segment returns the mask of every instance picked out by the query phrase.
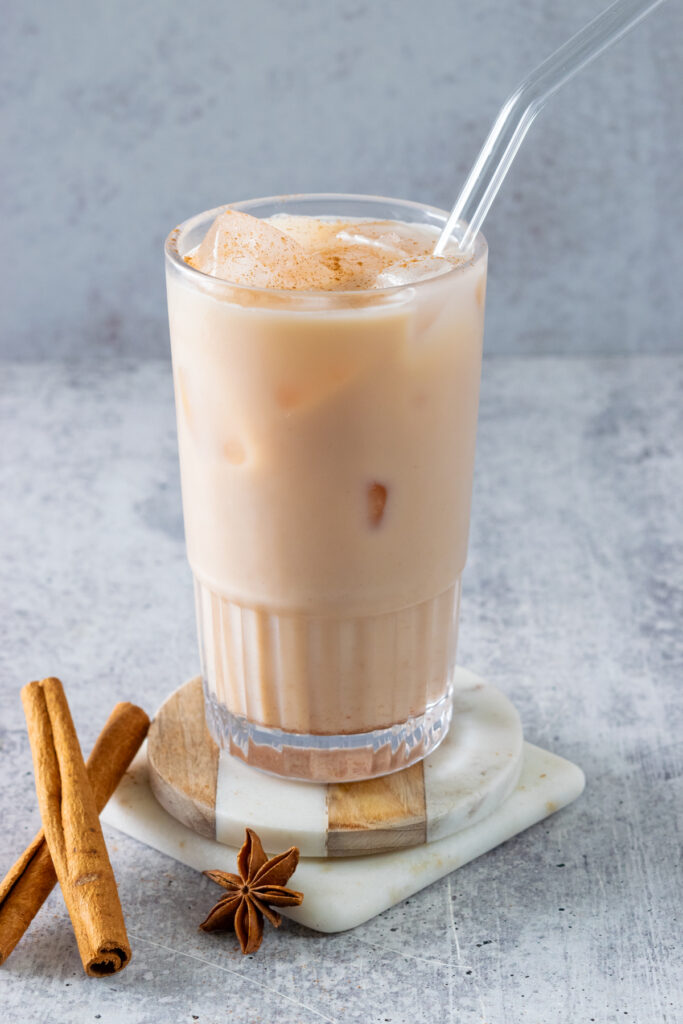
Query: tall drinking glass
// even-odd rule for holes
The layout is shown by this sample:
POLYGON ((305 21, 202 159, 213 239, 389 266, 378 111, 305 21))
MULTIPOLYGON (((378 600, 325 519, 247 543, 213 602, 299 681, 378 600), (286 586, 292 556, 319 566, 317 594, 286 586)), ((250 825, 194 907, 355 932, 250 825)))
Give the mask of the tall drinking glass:
MULTIPOLYGON (((319 781, 355 780, 394 772, 426 756, 446 734, 451 716, 461 578, 467 550, 483 333, 487 246, 480 234, 470 261, 435 277, 383 289, 309 292, 240 286, 208 276, 183 259, 204 237, 219 209, 192 218, 171 233, 166 244, 167 287, 186 541, 195 587, 199 643, 208 727, 218 744, 253 766, 288 777, 319 781)), ((230 206, 260 218, 282 213, 346 220, 396 221, 440 231, 448 213, 416 203, 365 196, 310 195, 255 200, 230 206)))

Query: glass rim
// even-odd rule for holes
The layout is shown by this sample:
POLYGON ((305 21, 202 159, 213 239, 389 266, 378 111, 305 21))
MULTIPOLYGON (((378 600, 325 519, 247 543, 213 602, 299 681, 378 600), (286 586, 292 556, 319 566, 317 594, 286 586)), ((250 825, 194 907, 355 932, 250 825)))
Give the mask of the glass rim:
POLYGON ((384 288, 370 288, 327 291, 323 290, 273 288, 242 284, 213 276, 188 264, 180 253, 178 247, 179 238, 206 218, 209 226, 218 215, 228 209, 247 212, 256 207, 268 204, 281 204, 285 207, 288 202, 314 201, 327 202, 344 201, 366 203, 387 204, 430 214, 445 226, 449 216, 449 211, 416 201, 383 196, 355 193, 286 193, 279 195, 255 198, 221 205, 194 215, 184 220, 169 233, 164 244, 165 258, 191 281, 206 286, 206 282, 211 282, 214 287, 223 287, 256 295, 267 295, 294 301, 302 300, 304 305, 308 301, 314 300, 316 304, 337 297, 341 300, 371 298, 393 297, 407 290, 429 285, 435 281, 445 282, 480 264, 487 254, 488 246, 484 235, 480 231, 476 236, 472 257, 444 273, 384 288))

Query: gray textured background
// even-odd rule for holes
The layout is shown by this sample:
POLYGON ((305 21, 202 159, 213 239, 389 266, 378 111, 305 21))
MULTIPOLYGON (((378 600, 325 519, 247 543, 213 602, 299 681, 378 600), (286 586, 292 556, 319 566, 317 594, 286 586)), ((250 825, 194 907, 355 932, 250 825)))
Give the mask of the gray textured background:
MULTIPOLYGON (((422 0, 421 4, 387 0, 194 0, 36 3, 2 2, 0 73, 2 79, 0 205, 5 250, 0 355, 32 360, 47 355, 89 358, 114 353, 164 356, 167 348, 161 253, 162 238, 178 221, 204 208, 250 196, 297 191, 363 191, 450 205, 502 100, 523 74, 602 8, 601 0, 528 0, 520 5, 498 0, 422 0)), ((672 0, 559 94, 533 127, 485 227, 493 254, 487 333, 489 353, 658 351, 681 349, 683 333, 674 262, 681 257, 683 133, 681 93, 683 8, 672 0)))
MULTIPOLYGON (((459 659, 508 693, 519 709, 527 739, 577 762, 587 774, 586 792, 569 807, 351 932, 325 936, 289 922, 269 931, 256 957, 241 957, 232 934, 200 934, 196 927, 216 898, 216 887, 196 872, 109 828, 106 835, 134 953, 129 970, 95 981, 84 976, 61 894, 56 890, 0 973, 0 1007, 4 1024, 471 1024, 683 1024, 680 885, 683 832, 683 634, 683 551, 680 516, 683 499, 683 356, 605 358, 504 358, 488 359, 484 369, 470 555, 464 581, 459 659)), ((51 363, 7 367, 0 393, 0 610, 0 715, 0 876, 39 827, 30 754, 17 688, 28 680, 53 672, 63 679, 83 747, 88 751, 114 700, 131 699, 151 712, 175 686, 198 671, 191 580, 184 553, 170 374, 163 362, 113 359, 84 370, 51 363)))

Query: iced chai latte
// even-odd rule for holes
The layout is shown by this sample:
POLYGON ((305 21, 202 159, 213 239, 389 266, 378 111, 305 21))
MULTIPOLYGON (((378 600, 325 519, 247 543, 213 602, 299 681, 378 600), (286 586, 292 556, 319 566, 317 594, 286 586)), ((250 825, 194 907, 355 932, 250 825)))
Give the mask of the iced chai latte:
POLYGON ((446 215, 418 204, 358 197, 312 196, 256 201, 201 215, 172 232, 167 244, 167 282, 186 540, 194 581, 208 725, 218 743, 251 764, 289 777, 322 781, 361 779, 397 770, 425 756, 445 736, 450 720, 461 576, 466 558, 480 373, 487 249, 481 235, 471 257, 430 255, 446 215))

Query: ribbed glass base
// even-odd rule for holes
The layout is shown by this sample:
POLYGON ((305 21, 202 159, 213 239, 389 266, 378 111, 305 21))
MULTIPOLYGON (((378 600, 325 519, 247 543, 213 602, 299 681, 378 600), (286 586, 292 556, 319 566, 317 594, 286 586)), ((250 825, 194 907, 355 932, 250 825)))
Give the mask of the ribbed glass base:
POLYGON ((452 714, 452 694, 450 690, 421 715, 413 717, 402 723, 369 732, 341 735, 295 733, 261 726, 230 712, 225 705, 218 702, 205 681, 204 685, 207 725, 217 744, 250 765, 274 774, 312 782, 347 782, 371 778, 395 772, 422 759, 437 747, 447 734, 452 714))
POLYGON ((394 611, 355 617, 309 615, 239 605, 195 580, 200 654, 209 727, 219 745, 254 766, 286 777, 319 781, 343 781, 369 778, 397 771, 427 755, 446 734, 451 716, 451 686, 454 674, 460 588, 459 579, 448 590, 425 601, 394 611))

